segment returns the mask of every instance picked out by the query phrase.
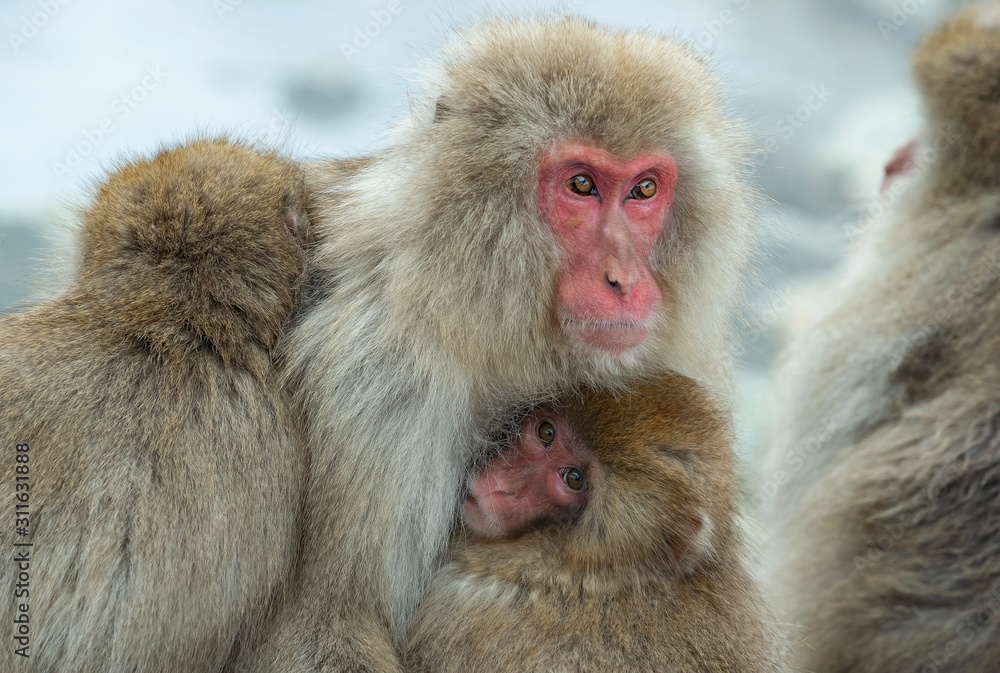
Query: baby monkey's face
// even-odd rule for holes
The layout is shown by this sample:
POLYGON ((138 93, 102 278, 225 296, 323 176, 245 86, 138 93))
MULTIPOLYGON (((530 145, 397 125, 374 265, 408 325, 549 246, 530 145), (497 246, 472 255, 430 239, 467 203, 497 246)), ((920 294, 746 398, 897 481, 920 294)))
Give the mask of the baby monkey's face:
POLYGON ((533 411, 523 423, 517 437, 472 478, 463 503, 463 519, 467 533, 471 536, 486 539, 510 537, 542 525, 575 519, 587 504, 594 456, 574 432, 565 413, 546 405, 533 411))

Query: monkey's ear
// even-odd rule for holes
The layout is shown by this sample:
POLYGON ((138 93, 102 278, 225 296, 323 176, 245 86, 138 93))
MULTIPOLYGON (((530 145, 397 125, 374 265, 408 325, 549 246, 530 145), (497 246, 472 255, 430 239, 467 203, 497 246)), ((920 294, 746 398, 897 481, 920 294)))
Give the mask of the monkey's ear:
POLYGON ((686 567, 697 561, 701 553, 699 535, 703 530, 705 523, 702 515, 689 513, 678 516, 675 533, 670 537, 669 546, 675 561, 679 565, 686 567), (692 558, 687 558, 690 550, 692 558))
POLYGON ((913 140, 897 150, 886 164, 884 168, 884 176, 879 192, 884 193, 896 177, 907 172, 914 166, 916 153, 919 148, 919 140, 913 140))
POLYGON ((433 120, 434 123, 442 122, 450 116, 452 112, 450 105, 446 102, 443 96, 438 98, 435 107, 435 112, 433 120))
POLYGON ((290 194, 285 197, 282 211, 284 224, 289 232, 295 239, 303 249, 308 248, 311 243, 309 220, 307 215, 299 200, 295 194, 290 194))

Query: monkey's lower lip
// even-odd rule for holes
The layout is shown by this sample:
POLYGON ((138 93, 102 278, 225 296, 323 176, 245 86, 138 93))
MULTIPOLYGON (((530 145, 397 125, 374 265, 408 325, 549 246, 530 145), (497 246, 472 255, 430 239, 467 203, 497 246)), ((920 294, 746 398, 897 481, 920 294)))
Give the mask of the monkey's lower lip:
POLYGON ((488 523, 486 519, 485 513, 481 510, 475 497, 470 494, 466 494, 463 504, 464 516, 467 525, 471 526, 477 532, 488 528, 488 523))
POLYGON ((564 323, 566 329, 572 331, 586 344, 599 350, 619 355, 638 347, 644 342, 649 333, 649 327, 643 324, 638 324, 627 322, 594 322, 566 319, 564 323))

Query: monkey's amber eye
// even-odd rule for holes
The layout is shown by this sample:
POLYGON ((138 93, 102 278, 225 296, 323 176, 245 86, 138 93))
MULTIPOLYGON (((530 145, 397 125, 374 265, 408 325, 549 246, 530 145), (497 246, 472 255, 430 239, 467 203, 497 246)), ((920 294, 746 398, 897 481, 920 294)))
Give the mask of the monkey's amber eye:
POLYGON ((538 438, 547 446, 551 445, 553 443, 556 436, 556 430, 552 423, 544 421, 539 424, 537 431, 538 438))
POLYGON ((655 195, 657 190, 655 181, 651 179, 646 179, 639 182, 633 189, 630 194, 630 197, 641 200, 650 198, 655 195))
POLYGON ((578 174, 569 179, 565 184, 569 190, 577 194, 584 195, 593 195, 597 193, 591 176, 584 174, 578 174))
POLYGON ((570 468, 563 473, 563 480, 570 489, 577 491, 581 490, 585 484, 585 478, 583 474, 575 468, 570 468))

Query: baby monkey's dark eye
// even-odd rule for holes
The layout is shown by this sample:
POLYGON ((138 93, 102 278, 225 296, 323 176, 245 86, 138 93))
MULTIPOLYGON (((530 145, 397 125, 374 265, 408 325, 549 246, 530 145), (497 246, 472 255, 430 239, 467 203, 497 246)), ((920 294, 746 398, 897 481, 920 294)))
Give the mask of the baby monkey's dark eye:
POLYGON ((585 484, 585 477, 582 472, 575 468, 568 468, 563 474, 563 480, 569 488, 575 491, 581 490, 585 484))
POLYGON ((543 421, 538 425, 537 434, 538 438, 547 446, 549 446, 553 443, 556 436, 556 430, 553 424, 547 421, 543 421))

